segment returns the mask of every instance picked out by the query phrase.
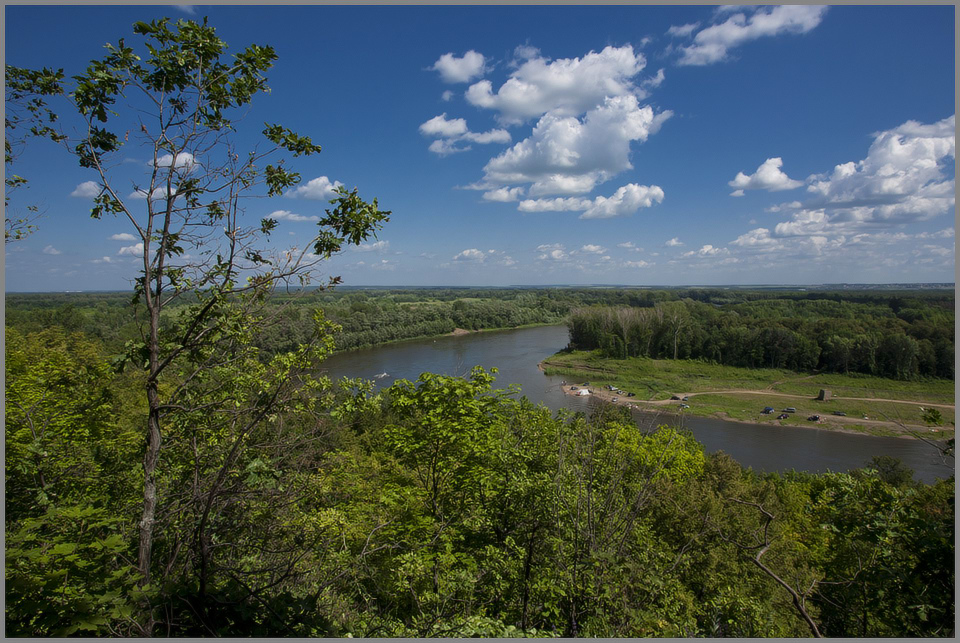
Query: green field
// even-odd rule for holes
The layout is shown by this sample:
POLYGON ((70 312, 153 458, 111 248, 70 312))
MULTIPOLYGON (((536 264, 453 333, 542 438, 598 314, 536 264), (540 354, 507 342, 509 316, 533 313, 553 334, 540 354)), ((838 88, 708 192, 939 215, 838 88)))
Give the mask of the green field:
POLYGON ((596 389, 612 384, 626 391, 635 393, 637 401, 665 401, 675 394, 691 394, 686 412, 695 415, 721 417, 742 421, 788 425, 813 426, 806 418, 811 415, 820 415, 823 421, 817 426, 880 435, 900 435, 905 431, 896 424, 905 424, 908 429, 938 439, 953 438, 955 409, 938 407, 944 421, 941 427, 930 427, 923 422, 921 408, 924 403, 954 404, 954 382, 949 380, 901 381, 866 376, 833 374, 811 375, 779 369, 754 369, 731 367, 690 360, 658 360, 646 358, 608 359, 595 353, 573 352, 553 355, 542 363, 547 375, 560 375, 577 382, 589 381, 596 389), (829 389, 835 398, 825 402, 816 400, 820 388, 829 389), (777 420, 780 409, 793 406, 797 411, 784 420, 777 420), (777 413, 766 415, 759 413, 766 406, 777 408, 777 413), (846 420, 832 416, 834 411, 846 412, 846 420), (848 398, 871 398, 865 401, 848 398))

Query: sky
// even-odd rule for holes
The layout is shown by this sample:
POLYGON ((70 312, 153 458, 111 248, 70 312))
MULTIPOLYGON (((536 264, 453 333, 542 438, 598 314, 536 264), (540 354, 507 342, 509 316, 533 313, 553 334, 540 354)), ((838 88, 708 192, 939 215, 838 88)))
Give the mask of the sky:
MULTIPOLYGON (((5 6, 6 64, 29 68, 52 67, 76 75, 120 38, 141 51, 132 23, 160 18, 208 20, 233 53, 253 43, 274 46, 279 58, 268 75, 271 92, 256 100, 238 123, 234 143, 240 151, 254 148, 264 121, 281 123, 323 145, 321 154, 291 160, 304 181, 281 196, 252 200, 245 209, 251 223, 270 216, 279 222, 270 242, 275 248, 308 246, 336 184, 354 188, 393 214, 378 236, 321 264, 322 275, 340 275, 349 286, 691 285, 954 282, 955 23, 954 6, 546 6, 366 7, 175 6, 5 6)), ((51 142, 30 141, 8 170, 31 181, 11 197, 8 217, 35 203, 43 213, 32 236, 5 246, 6 291, 129 290, 142 254, 130 223, 117 218, 90 219, 91 198, 99 191, 98 176, 51 142)), ((132 208, 147 203, 136 187, 150 171, 148 151, 132 142, 120 150, 111 170, 132 208)), ((77 131, 66 102, 50 101, 66 131, 77 131)))

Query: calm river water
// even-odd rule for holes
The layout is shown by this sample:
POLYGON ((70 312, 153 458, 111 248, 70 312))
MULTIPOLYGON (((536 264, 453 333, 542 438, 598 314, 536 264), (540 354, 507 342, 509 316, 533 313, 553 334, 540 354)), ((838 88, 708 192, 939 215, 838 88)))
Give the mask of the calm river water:
MULTIPOLYGON (((379 387, 389 386, 396 379, 414 380, 423 372, 466 376, 474 365, 499 369, 497 387, 518 384, 526 397, 555 411, 563 407, 588 413, 595 400, 564 395, 560 389, 561 378, 546 376, 536 367, 540 361, 564 348, 569 340, 565 325, 514 330, 496 331, 405 342, 334 355, 323 364, 327 374, 335 379, 344 376, 371 379, 384 372, 388 375, 375 381, 379 387)), ((917 440, 838 433, 816 428, 794 428, 745 424, 684 415, 682 422, 710 452, 722 450, 746 466, 763 471, 799 470, 812 472, 843 471, 863 466, 873 455, 889 455, 899 458, 914 471, 918 479, 929 482, 952 475, 953 467, 943 464, 933 448, 917 440)), ((636 421, 645 424, 652 422, 651 414, 635 413, 636 421)), ((659 420, 677 422, 676 415, 659 420)))

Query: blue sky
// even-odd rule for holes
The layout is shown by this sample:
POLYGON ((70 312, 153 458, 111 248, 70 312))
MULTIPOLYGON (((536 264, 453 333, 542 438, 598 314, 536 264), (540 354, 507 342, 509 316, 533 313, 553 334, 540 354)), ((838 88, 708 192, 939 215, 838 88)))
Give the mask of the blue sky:
MULTIPOLYGON (((102 45, 122 38, 139 47, 130 25, 139 19, 207 17, 234 52, 252 43, 274 45, 280 58, 269 75, 272 93, 256 101, 237 131, 240 150, 253 145, 264 121, 279 122, 323 144, 323 153, 294 163, 304 180, 300 190, 247 205, 249 220, 277 217, 276 247, 308 244, 333 184, 355 187, 394 213, 377 240, 336 257, 321 267, 350 285, 638 284, 647 285, 954 281, 955 67, 953 6, 587 7, 158 7, 6 6, 6 63, 20 67, 63 67, 69 77, 103 54, 102 45)), ((127 289, 136 272, 136 245, 124 220, 88 217, 97 177, 51 143, 30 143, 11 169, 32 182, 11 200, 11 214, 34 202, 45 212, 34 235, 5 247, 7 291, 127 289)), ((149 169, 145 152, 131 144, 119 154, 116 176, 130 186, 149 169)))

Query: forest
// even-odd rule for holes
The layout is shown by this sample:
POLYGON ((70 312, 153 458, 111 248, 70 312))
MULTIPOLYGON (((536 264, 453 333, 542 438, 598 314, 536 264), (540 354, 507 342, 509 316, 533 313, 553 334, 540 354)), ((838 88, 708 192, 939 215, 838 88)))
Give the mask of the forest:
POLYGON ((137 525, 143 478, 135 463, 143 458, 143 375, 116 372, 99 341, 57 328, 27 334, 6 330, 6 634, 13 636, 84 635, 268 636, 950 636, 954 619, 954 480, 917 484, 897 461, 879 457, 857 472, 826 474, 761 474, 745 469, 722 453, 708 454, 687 434, 668 427, 638 427, 618 408, 586 416, 551 412, 493 388, 494 375, 477 368, 468 379, 425 374, 417 382, 401 381, 375 396, 364 382, 308 380, 238 445, 234 421, 257 404, 258 381, 270 372, 258 362, 208 376, 207 406, 226 398, 240 407, 170 416, 158 480, 159 499, 151 582, 143 584, 136 566, 137 525))
MULTIPOLYGON (((268 241, 277 219, 244 220, 244 200, 280 195, 302 180, 292 160, 321 152, 312 139, 276 123, 264 123, 256 149, 236 151, 234 134, 253 99, 269 90, 266 76, 278 55, 270 45, 230 50, 207 21, 141 21, 81 73, 7 67, 7 170, 27 140, 57 144, 96 179, 91 218, 115 217, 141 245, 130 291, 121 293, 7 294, 5 323, 5 634, 9 636, 515 637, 696 636, 954 636, 954 479, 923 485, 897 459, 877 458, 846 474, 762 473, 746 469, 723 453, 707 453, 688 433, 671 426, 638 426, 623 409, 601 406, 590 417, 533 405, 515 390, 495 388, 496 371, 475 367, 467 378, 426 373, 376 392, 369 381, 325 378, 321 364, 335 351, 436 332, 558 322, 575 309, 572 320, 609 316, 606 306, 685 320, 649 349, 689 357, 720 317, 756 319, 759 328, 786 328, 810 349, 797 367, 815 368, 821 359, 818 329, 842 320, 837 337, 902 335, 917 345, 916 367, 907 359, 895 375, 915 378, 954 370, 937 352, 952 341, 953 291, 910 294, 611 289, 349 291, 335 275, 316 285, 325 259, 376 236, 393 214, 342 185, 335 189, 309 248, 272 255, 268 241), (132 198, 122 169, 125 145, 150 156, 148 178, 132 198), (79 127, 60 130, 58 113, 79 127)), ((15 243, 51 222, 7 218, 5 243, 15 243)), ((6 199, 30 180, 7 171, 6 199)), ((703 359, 728 360, 723 347, 703 359)), ((953 457, 932 446, 931 457, 953 457)))

